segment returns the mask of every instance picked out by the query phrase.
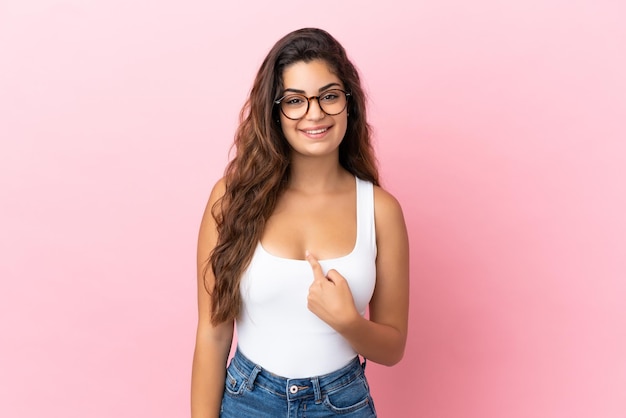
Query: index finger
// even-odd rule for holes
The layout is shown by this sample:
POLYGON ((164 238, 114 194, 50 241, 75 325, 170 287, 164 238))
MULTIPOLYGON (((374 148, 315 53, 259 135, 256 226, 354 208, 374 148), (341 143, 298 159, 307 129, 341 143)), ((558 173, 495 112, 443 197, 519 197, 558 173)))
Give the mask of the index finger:
POLYGON ((318 260, 307 250, 305 252, 305 257, 306 259, 309 263, 310 264, 314 274, 314 278, 317 279, 325 278, 322 268, 318 260))

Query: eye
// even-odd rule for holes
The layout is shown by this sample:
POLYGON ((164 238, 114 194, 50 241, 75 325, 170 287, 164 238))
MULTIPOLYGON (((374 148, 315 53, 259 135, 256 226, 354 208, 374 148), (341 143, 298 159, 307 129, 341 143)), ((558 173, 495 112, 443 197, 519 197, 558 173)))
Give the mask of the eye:
POLYGON ((325 93, 319 98, 322 100, 326 102, 331 102, 337 100, 340 96, 341 92, 335 91, 330 91, 325 93))
POLYGON ((295 107, 302 105, 306 100, 304 97, 300 96, 288 96, 284 98, 282 102, 284 106, 295 107))

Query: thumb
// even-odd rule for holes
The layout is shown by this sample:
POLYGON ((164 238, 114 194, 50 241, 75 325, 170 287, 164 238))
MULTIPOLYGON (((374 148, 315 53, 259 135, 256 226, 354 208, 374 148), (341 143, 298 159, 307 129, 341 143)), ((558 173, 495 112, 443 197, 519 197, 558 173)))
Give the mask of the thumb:
POLYGON ((338 272, 334 269, 332 269, 327 272, 326 278, 330 281, 335 284, 346 281, 344 277, 338 272))
POLYGON ((324 279, 325 277, 321 266, 318 260, 307 250, 305 252, 305 257, 311 266, 314 275, 314 279, 318 280, 320 279, 324 279))

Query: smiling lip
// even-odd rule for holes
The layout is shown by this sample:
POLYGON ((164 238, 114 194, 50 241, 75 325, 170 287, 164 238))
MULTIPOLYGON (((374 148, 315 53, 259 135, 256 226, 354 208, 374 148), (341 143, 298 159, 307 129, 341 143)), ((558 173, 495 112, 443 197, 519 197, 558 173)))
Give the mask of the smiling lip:
POLYGON ((324 127, 314 127, 306 129, 301 129, 301 133, 302 132, 307 136, 311 138, 319 138, 323 136, 330 130, 331 126, 328 126, 324 127))

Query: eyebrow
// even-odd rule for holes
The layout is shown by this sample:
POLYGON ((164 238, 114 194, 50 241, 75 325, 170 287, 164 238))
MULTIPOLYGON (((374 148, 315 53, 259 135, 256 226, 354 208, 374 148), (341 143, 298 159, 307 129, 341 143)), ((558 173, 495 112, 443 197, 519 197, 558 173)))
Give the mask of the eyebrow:
MULTIPOLYGON (((342 86, 338 83, 335 82, 328 84, 318 89, 318 92, 321 92, 330 88, 331 87, 336 86, 340 87, 342 86)), ((283 90, 283 94, 287 92, 291 92, 301 94, 307 93, 303 90, 296 89, 290 88, 288 88, 283 90)))

